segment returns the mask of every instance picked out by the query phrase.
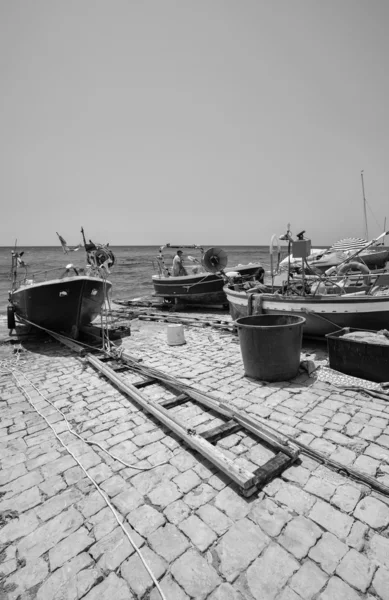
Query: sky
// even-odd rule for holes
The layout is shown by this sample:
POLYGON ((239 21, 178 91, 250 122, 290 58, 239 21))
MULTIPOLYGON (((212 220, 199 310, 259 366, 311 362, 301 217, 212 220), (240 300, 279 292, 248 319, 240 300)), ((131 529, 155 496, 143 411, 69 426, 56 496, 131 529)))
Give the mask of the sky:
POLYGON ((389 1, 379 0, 0 0, 0 246, 12 245, 17 237, 20 245, 57 245, 56 230, 71 244, 79 243, 81 225, 93 241, 115 245, 201 244, 206 245, 268 245, 272 235, 285 233, 288 222, 294 235, 304 230, 314 246, 330 244, 343 237, 365 235, 361 169, 364 173, 369 239, 379 235, 389 214, 389 35, 389 1))

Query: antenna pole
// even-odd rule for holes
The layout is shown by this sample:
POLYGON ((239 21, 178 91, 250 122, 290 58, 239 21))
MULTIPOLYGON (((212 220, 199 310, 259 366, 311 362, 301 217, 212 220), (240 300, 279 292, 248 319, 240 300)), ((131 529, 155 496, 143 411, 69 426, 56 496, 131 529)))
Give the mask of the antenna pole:
POLYGON ((361 173, 361 177, 363 196, 363 203, 364 217, 365 235, 365 239, 367 240, 369 239, 368 232, 367 218, 366 205, 366 201, 364 184, 364 180, 363 175, 364 171, 362 169, 361 173))

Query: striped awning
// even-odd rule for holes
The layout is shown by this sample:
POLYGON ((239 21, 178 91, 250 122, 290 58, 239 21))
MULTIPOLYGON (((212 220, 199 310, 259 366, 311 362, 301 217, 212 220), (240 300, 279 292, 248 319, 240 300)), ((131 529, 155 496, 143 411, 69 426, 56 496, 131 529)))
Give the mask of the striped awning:
POLYGON ((351 251, 355 251, 365 247, 368 242, 367 240, 360 238, 347 238, 340 240, 332 245, 331 250, 336 251, 344 252, 351 251))

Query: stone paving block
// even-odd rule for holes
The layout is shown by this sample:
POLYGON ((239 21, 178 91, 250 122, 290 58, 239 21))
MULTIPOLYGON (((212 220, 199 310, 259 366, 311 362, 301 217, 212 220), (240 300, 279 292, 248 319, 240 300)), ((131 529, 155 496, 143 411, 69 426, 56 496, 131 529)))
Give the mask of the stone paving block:
POLYGON ((3 584, 7 600, 17 600, 23 592, 30 589, 41 582, 48 575, 48 567, 46 563, 43 559, 39 558, 29 562, 24 567, 20 568, 13 574, 8 577, 3 584))
MULTIPOLYGON (((159 582, 162 590, 168 600, 189 600, 189 597, 182 589, 173 579, 169 573, 159 582)), ((160 600, 161 598, 159 591, 155 587, 151 592, 150 596, 150 600, 160 600)))
POLYGON ((131 484, 137 489, 140 494, 145 495, 157 486, 162 481, 170 480, 178 474, 177 468, 171 465, 165 465, 156 468, 150 471, 139 473, 132 477, 131 478, 131 484))
POLYGON ((326 500, 330 500, 334 493, 336 489, 336 485, 333 483, 325 480, 324 481, 322 477, 318 477, 313 474, 308 481, 304 488, 307 492, 314 495, 326 500))
POLYGON ((119 511, 122 515, 126 516, 129 512, 133 510, 143 503, 143 498, 135 488, 127 484, 127 489, 112 498, 112 503, 119 511))
POLYGON ((389 507, 382 502, 372 497, 365 497, 359 502, 354 511, 354 516, 366 523, 371 527, 375 529, 379 529, 385 527, 389 524, 389 507))
POLYGON ((205 483, 192 490, 184 496, 183 500, 191 509, 196 509, 205 504, 209 502, 215 496, 217 492, 210 486, 205 483))
POLYGON ((186 518, 190 514, 190 509, 187 504, 185 504, 182 500, 178 500, 172 503, 165 508, 164 514, 168 520, 172 523, 176 525, 186 518))
POLYGON ((346 484, 337 488, 336 492, 332 498, 331 502, 343 511, 348 513, 354 510, 355 507, 361 496, 361 492, 355 487, 351 485, 346 484))
POLYGON ((302 487, 306 484, 310 476, 310 471, 302 466, 300 465, 293 465, 282 473, 282 478, 287 481, 291 481, 300 484, 302 487))
POLYGON ((72 507, 68 510, 63 512, 39 527, 24 537, 18 545, 19 556, 28 560, 36 559, 55 546, 62 540, 78 529, 82 524, 83 520, 82 515, 72 507))
POLYGON ((292 484, 283 483, 275 496, 275 500, 285 505, 290 509, 300 514, 306 514, 310 510, 317 500, 316 498, 292 484))
POLYGON ((94 538, 89 535, 87 529, 82 527, 60 542, 53 548, 50 549, 49 554, 50 570, 53 571, 64 564, 66 562, 82 552, 95 543, 94 538))
POLYGON ((110 533, 117 527, 118 523, 114 515, 109 507, 107 506, 94 515, 88 519, 86 525, 91 528, 92 535, 94 536, 96 542, 110 533))
POLYGON ((127 558, 133 554, 134 549, 121 527, 118 526, 110 533, 101 539, 95 544, 89 548, 89 552, 94 558, 98 565, 104 572, 115 571, 127 558))
POLYGON ((19 513, 22 513, 36 506, 42 502, 42 497, 39 488, 36 486, 26 490, 18 495, 14 496, 7 500, 0 502, 0 512, 7 510, 13 510, 19 513))
POLYGON ((180 523, 179 527, 197 548, 203 553, 217 538, 213 530, 208 527, 204 522, 195 515, 191 515, 188 519, 180 523))
POLYGON ((214 531, 219 535, 221 535, 225 533, 233 523, 233 521, 223 513, 214 506, 209 504, 200 507, 197 512, 201 519, 214 531))
POLYGON ((261 552, 268 544, 270 540, 266 534, 257 526, 246 518, 235 523, 221 539, 215 548, 220 561, 219 571, 229 582, 233 581, 261 552))
POLYGON ((370 560, 374 561, 389 570, 389 538, 376 534, 374 534, 370 540, 367 550, 367 554, 370 560))
POLYGON ((300 559, 307 555, 309 550, 322 535, 322 531, 315 523, 301 516, 290 521, 279 538, 278 541, 282 546, 297 558, 300 559))
POLYGON ((353 525, 349 535, 347 538, 347 545, 354 547, 357 551, 362 551, 365 545, 366 537, 369 529, 366 525, 359 521, 355 521, 353 525))
MULTIPOLYGON (((138 598, 142 597, 151 587, 155 585, 139 556, 136 552, 126 561, 121 565, 121 575, 127 582, 132 591, 135 593, 138 598)), ((157 581, 165 574, 168 565, 165 560, 164 560, 147 547, 141 551, 146 564, 148 565, 157 581)))
POLYGON ((27 469, 30 471, 55 460, 61 457, 61 454, 57 450, 53 450, 50 452, 41 454, 35 458, 33 458, 27 461, 26 464, 27 469))
POLYGON ((184 535, 172 524, 167 524, 163 527, 161 527, 148 536, 148 540, 152 549, 170 563, 181 555, 189 547, 189 543, 184 535))
POLYGON ((143 505, 131 511, 127 516, 127 520, 138 533, 144 537, 146 537, 161 526, 165 524, 165 516, 150 506, 146 505, 143 505))
POLYGON ((109 495, 107 496, 113 497, 128 489, 128 485, 126 481, 119 475, 114 475, 109 479, 105 480, 104 482, 100 484, 101 489, 109 495))
POLYGON ((346 583, 337 577, 332 577, 324 591, 319 595, 318 600, 361 600, 360 594, 358 593, 346 583))
POLYGON ((42 482, 43 478, 39 471, 33 471, 28 473, 27 473, 5 485, 0 488, 0 493, 6 493, 4 500, 14 497, 18 494, 37 485, 42 482))
POLYGON ((299 563, 287 552, 280 546, 275 543, 271 543, 265 550, 260 557, 253 562, 248 569, 246 575, 246 585, 253 598, 263 598, 267 600, 274 600, 290 578, 300 567, 299 563))
POLYGON ((290 514, 279 506, 269 498, 264 498, 266 499, 255 501, 252 505, 249 514, 248 513, 249 518, 259 525, 262 530, 272 537, 278 536, 285 524, 292 518, 290 514))
POLYGON ((147 494, 152 504, 164 508, 173 502, 177 500, 182 497, 182 493, 181 493, 176 485, 171 481, 164 481, 159 484, 147 494))
MULTIPOLYGON (((17 570, 18 566, 18 565, 15 559, 12 559, 7 561, 0 564, 0 579, 4 579, 12 573, 13 573, 17 570)), ((0 589, 0 594, 1 592, 1 587, 0 589)))
POLYGON ((215 499, 215 507, 225 512, 233 520, 241 519, 247 516, 251 509, 251 505, 250 501, 240 496, 234 488, 230 487, 225 487, 222 491, 218 493, 215 499))
POLYGON ((320 500, 318 500, 310 512, 309 517, 314 521, 335 535, 341 540, 345 540, 350 531, 353 521, 351 517, 343 513, 324 502, 320 500))
POLYGON ((363 455, 357 457, 353 466, 354 468, 374 477, 381 463, 377 460, 368 456, 363 455))
POLYGON ((301 596, 296 593, 293 589, 288 586, 286 586, 282 591, 278 597, 277 595, 277 600, 301 600, 301 596))
POLYGON ((364 556, 352 548, 344 557, 336 569, 336 574, 342 578, 345 581, 362 592, 366 592, 367 588, 369 587, 373 577, 374 569, 372 563, 364 556))
POLYGON ((291 588, 305 600, 309 600, 317 595, 327 582, 328 577, 314 562, 307 560, 302 566, 297 573, 294 574, 289 584, 291 588))
POLYGON ((104 499, 98 491, 94 489, 89 495, 79 502, 77 503, 77 507, 85 518, 87 518, 95 514, 101 510, 101 509, 106 507, 106 503, 104 499))
MULTIPOLYGON (((77 574, 93 564, 92 558, 86 552, 80 554, 50 575, 50 576, 40 587, 37 593, 36 600, 53 600, 65 598, 68 600, 78 600, 79 596, 79 587, 77 579, 77 574)), ((96 579, 100 576, 96 574, 96 579)), ((83 591, 85 593, 90 590, 83 591)))
POLYGON ((332 574, 341 560, 349 550, 346 544, 342 542, 336 537, 333 534, 325 532, 322 537, 314 547, 309 551, 309 557, 319 564, 324 571, 329 574, 332 574))
POLYGON ((196 473, 196 472, 190 469, 176 476, 172 481, 177 485, 181 493, 186 493, 201 484, 201 480, 196 473))
POLYGON ((222 583, 211 595, 208 600, 244 600, 240 592, 234 589, 232 585, 228 583, 222 583))
POLYGON ((385 568, 380 567, 377 571, 374 578, 373 583, 373 587, 375 591, 379 596, 383 600, 389 600, 389 570, 383 569, 385 568))
POLYGON ((26 536, 38 528, 39 522, 35 514, 30 512, 26 514, 23 514, 17 518, 10 521, 0 529, 0 545, 5 545, 17 540, 23 536, 26 536))
POLYGON ((83 600, 134 600, 134 596, 130 591, 127 584, 124 579, 120 578, 114 573, 110 573, 108 577, 101 583, 92 588, 92 589, 87 595, 83 597, 83 600))
POLYGON ((63 492, 44 502, 36 511, 37 516, 43 521, 46 521, 50 519, 82 499, 83 497, 82 493, 76 488, 68 488, 63 492))
POLYGON ((77 466, 77 464, 73 457, 68 454, 64 456, 46 464, 41 467, 41 471, 45 479, 62 473, 68 469, 72 467, 77 466))
POLYGON ((199 599, 206 598, 221 582, 220 578, 214 568, 199 554, 191 549, 175 561, 171 568, 171 572, 178 583, 188 595, 199 599))

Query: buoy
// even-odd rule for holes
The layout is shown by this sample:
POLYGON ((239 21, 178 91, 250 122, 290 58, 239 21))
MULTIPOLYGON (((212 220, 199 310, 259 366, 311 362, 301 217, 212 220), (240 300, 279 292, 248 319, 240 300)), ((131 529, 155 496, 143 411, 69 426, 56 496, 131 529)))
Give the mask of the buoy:
POLYGON ((9 330, 12 331, 16 327, 14 310, 13 306, 8 306, 7 309, 7 325, 9 330))
POLYGON ((182 345, 186 343, 183 326, 182 324, 169 324, 167 327, 167 341, 168 345, 172 346, 177 345, 182 345))

